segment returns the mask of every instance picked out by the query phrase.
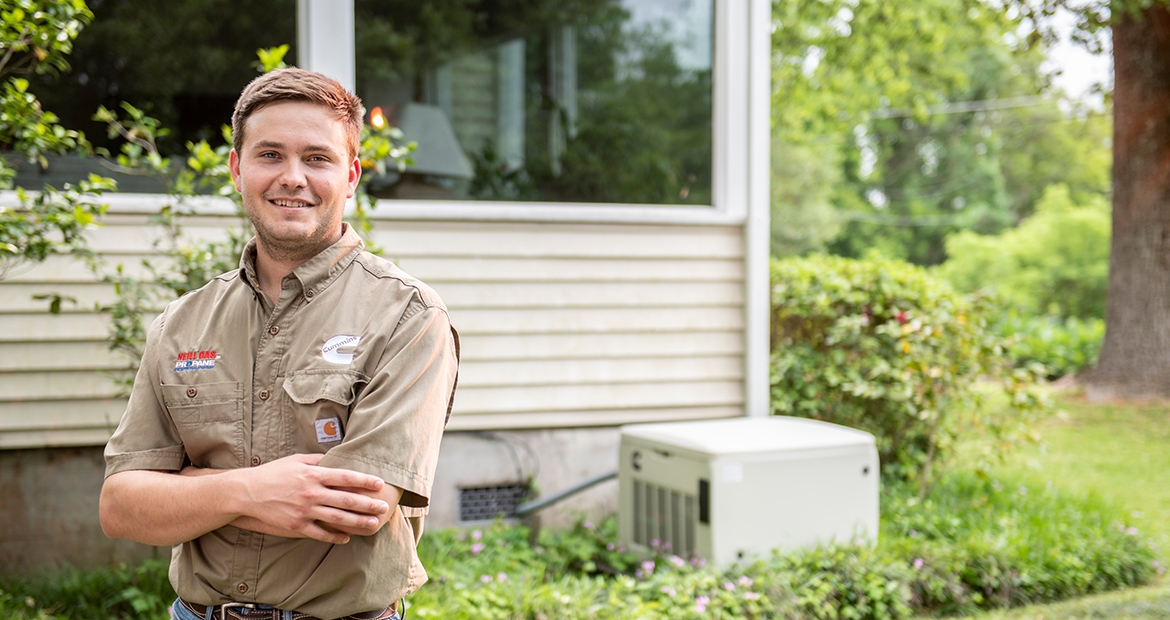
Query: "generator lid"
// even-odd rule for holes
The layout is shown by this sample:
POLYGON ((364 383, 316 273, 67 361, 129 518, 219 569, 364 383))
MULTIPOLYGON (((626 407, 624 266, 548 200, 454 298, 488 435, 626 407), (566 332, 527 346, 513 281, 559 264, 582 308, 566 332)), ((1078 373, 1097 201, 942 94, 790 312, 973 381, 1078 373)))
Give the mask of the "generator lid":
POLYGON ((764 418, 739 418, 627 425, 621 428, 623 440, 628 437, 689 450, 700 454, 719 455, 801 451, 875 445, 875 439, 870 433, 831 423, 801 418, 782 416, 772 416, 764 418))

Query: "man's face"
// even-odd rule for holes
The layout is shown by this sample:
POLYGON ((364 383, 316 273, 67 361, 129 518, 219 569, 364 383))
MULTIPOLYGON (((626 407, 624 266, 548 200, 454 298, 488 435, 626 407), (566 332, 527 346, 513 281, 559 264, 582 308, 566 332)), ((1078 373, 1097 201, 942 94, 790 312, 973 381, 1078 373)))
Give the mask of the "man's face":
POLYGON ((294 101, 269 104, 254 112, 245 122, 245 139, 239 152, 232 151, 230 159, 231 172, 245 208, 256 229, 261 248, 274 259, 285 261, 307 260, 340 238, 342 217, 346 199, 354 195, 361 174, 360 162, 348 155, 345 126, 324 106, 307 102, 294 101))

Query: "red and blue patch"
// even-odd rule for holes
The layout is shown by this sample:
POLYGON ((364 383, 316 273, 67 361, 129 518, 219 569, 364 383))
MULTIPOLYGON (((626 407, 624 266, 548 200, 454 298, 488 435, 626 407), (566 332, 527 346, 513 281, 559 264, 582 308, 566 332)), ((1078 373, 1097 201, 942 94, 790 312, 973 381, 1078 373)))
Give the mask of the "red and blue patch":
POLYGON ((216 360, 220 357, 216 350, 198 350, 179 353, 175 363, 174 371, 179 372, 195 370, 210 370, 215 368, 216 360))

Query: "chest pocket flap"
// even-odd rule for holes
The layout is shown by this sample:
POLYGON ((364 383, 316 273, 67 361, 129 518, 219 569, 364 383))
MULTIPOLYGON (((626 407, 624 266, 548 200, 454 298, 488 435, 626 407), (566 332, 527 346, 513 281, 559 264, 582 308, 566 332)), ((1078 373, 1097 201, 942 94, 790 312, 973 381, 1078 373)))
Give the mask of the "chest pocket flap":
POLYGON ((356 397, 356 392, 365 384, 369 382, 369 377, 355 370, 326 370, 324 371, 306 371, 289 374, 285 379, 283 387, 288 396, 296 403, 306 405, 322 400, 328 400, 341 405, 350 405, 356 397))

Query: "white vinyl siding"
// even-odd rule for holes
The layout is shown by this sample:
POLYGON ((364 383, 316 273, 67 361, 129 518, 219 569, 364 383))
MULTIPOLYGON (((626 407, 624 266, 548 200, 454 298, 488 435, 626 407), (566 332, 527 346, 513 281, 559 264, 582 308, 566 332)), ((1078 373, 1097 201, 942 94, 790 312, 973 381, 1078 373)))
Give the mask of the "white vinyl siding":
MULTIPOLYGON (((601 426, 647 421, 735 416, 744 414, 744 266, 742 225, 537 223, 377 220, 376 239, 386 257, 439 291, 462 337, 463 361, 451 430, 601 426)), ((125 364, 118 354, 108 351, 108 319, 94 308, 114 301, 112 285, 96 281, 81 262, 59 255, 39 265, 19 269, 0 284, 0 448, 103 444, 126 406, 110 376, 125 364), (32 297, 51 292, 72 298, 57 316, 47 313, 48 303, 32 297)), ((121 262, 130 274, 145 276, 141 261, 154 256, 153 242, 159 231, 140 213, 114 212, 93 235, 92 246, 111 266, 121 262)), ((184 229, 193 239, 218 240, 232 218, 205 216, 184 219, 184 229)))

